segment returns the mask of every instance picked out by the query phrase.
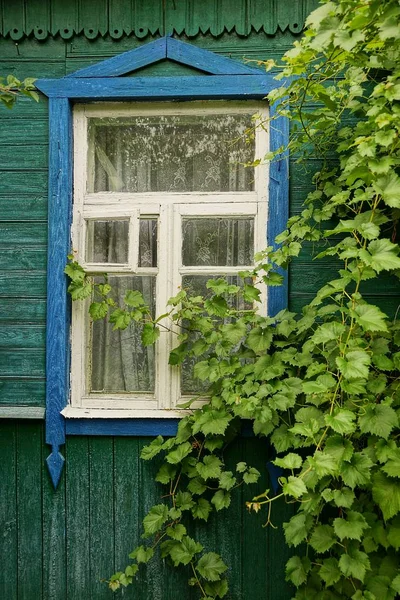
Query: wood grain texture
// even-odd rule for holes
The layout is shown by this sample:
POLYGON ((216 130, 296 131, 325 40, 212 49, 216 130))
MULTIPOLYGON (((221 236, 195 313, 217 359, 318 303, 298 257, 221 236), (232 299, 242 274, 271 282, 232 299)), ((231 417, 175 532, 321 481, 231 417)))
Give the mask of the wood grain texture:
POLYGON ((0 271, 0 297, 17 297, 36 298, 44 297, 46 292, 46 282, 45 273, 41 272, 21 272, 15 271, 11 273, 0 271))
POLYGON ((33 248, 28 248, 20 247, 9 249, 2 249, 1 254, 1 261, 0 268, 4 271, 36 271, 34 272, 45 271, 46 267, 46 259, 47 249, 45 245, 43 247, 33 248))
POLYGON ((123 53, 94 65, 77 71, 68 76, 76 78, 109 77, 114 77, 126 74, 144 67, 151 64, 165 59, 167 55, 167 40, 165 37, 130 51, 123 53))
POLYGON ((0 479, 1 483, 0 504, 0 554, 1 558, 0 579, 0 596, 8 600, 17 600, 18 574, 18 550, 17 535, 18 531, 17 520, 17 470, 16 427, 15 422, 0 421, 0 479))
POLYGON ((18 528, 18 600, 30 600, 40 598, 42 593, 42 526, 41 522, 42 510, 41 490, 42 486, 41 478, 42 468, 42 430, 33 422, 27 425, 23 423, 17 427, 17 452, 18 458, 17 481, 17 492, 18 504, 17 508, 18 528), (29 498, 29 502, 19 500, 29 498))
POLYGON ((45 322, 46 300, 42 297, 37 297, 28 301, 24 298, 3 298, 2 296, 0 304, 0 322, 12 324, 17 323, 22 323, 26 324, 31 323, 36 324, 45 322))
POLYGON ((23 222, 30 221, 43 221, 47 220, 47 198, 44 194, 42 195, 30 194, 26 195, 22 194, 18 196, 14 195, 4 195, 0 194, 0 204, 1 208, 0 217, 0 221, 16 221, 23 222))
POLYGON ((145 78, 130 78, 116 77, 111 79, 91 78, 78 78, 66 77, 58 80, 50 79, 41 79, 36 82, 38 89, 51 98, 69 98, 74 100, 93 99, 109 100, 114 99, 143 99, 160 100, 169 98, 180 99, 247 99, 262 98, 277 85, 271 78, 261 75, 232 75, 216 76, 185 77, 145 78))
POLYGON ((0 376, 3 377, 43 377, 45 372, 45 355, 44 348, 38 349, 11 350, 0 349, 0 376))
MULTIPOLYGON (((289 214, 289 186, 288 153, 285 149, 289 142, 289 120, 285 117, 277 116, 277 111, 278 107, 275 103, 270 109, 270 118, 272 119, 270 129, 270 148, 272 152, 284 148, 280 155, 273 160, 270 165, 270 172, 267 235, 268 245, 277 248, 275 241, 276 236, 284 230, 289 214)), ((279 272, 283 277, 283 285, 278 287, 270 287, 268 290, 268 314, 273 317, 281 310, 287 307, 288 301, 288 272, 280 268, 279 272)))
POLYGON ((60 413, 67 403, 69 372, 69 307, 67 295, 67 281, 64 273, 65 260, 70 248, 69 230, 70 226, 72 194, 72 123, 71 108, 67 100, 50 100, 49 111, 51 138, 49 152, 50 171, 49 176, 49 233, 47 317, 46 362, 47 383, 46 392, 46 442, 53 446, 53 453, 65 440, 65 431, 64 420, 60 413))
POLYGON ((43 348, 45 337, 45 329, 44 325, 33 326, 31 325, 17 325, 11 328, 0 324, 0 346, 4 348, 43 348))

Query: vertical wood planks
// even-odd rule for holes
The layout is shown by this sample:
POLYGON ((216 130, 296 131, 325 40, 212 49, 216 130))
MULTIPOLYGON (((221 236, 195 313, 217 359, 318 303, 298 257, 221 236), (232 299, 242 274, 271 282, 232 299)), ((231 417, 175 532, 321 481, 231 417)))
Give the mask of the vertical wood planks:
POLYGON ((42 510, 41 493, 42 483, 41 479, 42 447, 42 430, 36 423, 17 425, 17 455, 18 459, 17 480, 18 550, 18 600, 40 600, 42 596, 42 526, 41 522, 42 510))
POLYGON ((74 437, 69 439, 66 445, 66 551, 67 595, 68 600, 82 600, 91 597, 90 564, 90 503, 89 452, 89 439, 85 437, 74 437))
POLYGON ((90 570, 88 574, 91 588, 91 593, 89 597, 98 600, 112 599, 113 595, 105 583, 100 580, 112 575, 114 571, 114 458, 113 437, 94 437, 89 439, 89 479, 90 483, 89 498, 90 548, 89 552, 90 560, 90 570))
POLYGON ((17 495, 16 474, 17 466, 16 443, 16 426, 14 421, 9 422, 2 420, 0 424, 0 482, 1 487, 0 500, 0 554, 1 558, 0 579, 0 596, 8 600, 17 600, 18 573, 17 568, 17 495))

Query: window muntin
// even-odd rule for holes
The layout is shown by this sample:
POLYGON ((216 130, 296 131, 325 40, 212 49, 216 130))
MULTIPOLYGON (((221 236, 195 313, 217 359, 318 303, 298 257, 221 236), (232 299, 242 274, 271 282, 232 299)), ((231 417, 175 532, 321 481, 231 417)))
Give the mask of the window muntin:
MULTIPOLYGON (((152 292, 146 292, 152 308, 157 315, 164 312, 168 298, 176 293, 182 284, 202 288, 210 277, 224 276, 236 282, 238 271, 251 268, 253 253, 266 245, 266 227, 268 176, 267 167, 243 170, 246 174, 232 176, 234 190, 169 190, 125 191, 127 186, 105 191, 96 183, 96 170, 107 168, 116 182, 117 154, 107 157, 114 169, 97 158, 93 122, 99 130, 103 119, 105 128, 121 127, 121 118, 132 124, 137 119, 159 122, 161 114, 168 117, 168 128, 176 117, 186 128, 185 136, 191 139, 192 146, 191 155, 196 156, 195 145, 188 132, 189 122, 197 124, 200 116, 212 132, 211 121, 236 123, 234 134, 255 127, 254 114, 265 114, 265 105, 253 102, 186 102, 176 104, 76 106, 74 118, 75 140, 75 182, 73 244, 83 265, 93 274, 107 272, 111 281, 118 281, 117 289, 141 289, 145 283, 152 292), (239 189, 249 172, 252 179, 245 190, 239 189), (101 234, 94 251, 92 238, 97 229, 101 234), (114 238, 116 233, 120 234, 117 244, 114 238), (116 120, 119 126, 108 124, 116 120)), ((87 307, 74 302, 73 311, 72 385, 71 406, 93 409, 123 410, 127 416, 177 416, 175 408, 185 394, 192 395, 193 387, 188 369, 181 378, 177 369, 168 366, 168 355, 176 341, 174 335, 162 331, 159 341, 149 352, 138 343, 140 332, 138 327, 131 333, 134 343, 129 347, 129 329, 113 333, 110 324, 88 322, 87 307)), ((267 133, 259 128, 248 146, 252 149, 246 156, 246 162, 264 155, 268 149, 267 133)), ((228 159, 227 168, 232 174, 234 170, 228 159)), ((219 182, 227 180, 219 175, 219 182)))

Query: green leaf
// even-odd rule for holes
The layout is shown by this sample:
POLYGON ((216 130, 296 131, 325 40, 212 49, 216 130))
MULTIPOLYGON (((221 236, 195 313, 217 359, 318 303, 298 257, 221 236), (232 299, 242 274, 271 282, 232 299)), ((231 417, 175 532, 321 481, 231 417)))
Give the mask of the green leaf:
POLYGON ((104 318, 108 315, 109 305, 104 301, 102 302, 94 302, 90 305, 89 312, 93 320, 99 320, 104 318))
MULTIPOLYGON (((284 495, 288 495, 292 496, 297 499, 307 492, 307 489, 302 479, 298 478, 300 477, 289 476, 288 480, 282 484, 282 491, 284 495)), ((281 479, 284 481, 284 478, 281 479)))
POLYGON ((355 499, 355 495, 353 491, 348 488, 344 487, 333 491, 333 500, 338 507, 349 508, 351 507, 355 499))
POLYGON ((155 481, 156 481, 163 484, 167 484, 174 479, 175 476, 177 471, 177 467, 173 466, 174 465, 164 463, 160 468, 155 477, 155 481))
POLYGON ((400 546, 400 517, 398 517, 392 521, 389 527, 387 538, 387 539, 392 547, 393 547, 397 550, 399 550, 400 546))
POLYGON ((330 427, 336 432, 342 435, 346 435, 355 432, 355 425, 354 421, 356 417, 352 411, 345 409, 337 409, 331 414, 325 414, 325 423, 330 427))
POLYGON ((215 507, 217 511, 221 510, 225 508, 228 508, 231 502, 231 497, 230 492, 222 490, 218 490, 214 495, 211 500, 211 502, 215 507))
POLYGON ((219 482, 219 486, 224 489, 228 490, 232 489, 235 485, 237 480, 236 479, 231 471, 223 471, 221 475, 219 482))
POLYGON ((336 558, 330 558, 322 560, 322 565, 319 571, 319 576, 325 583, 327 587, 331 586, 338 582, 342 575, 338 565, 338 562, 336 558))
POLYGON ((242 339, 246 333, 246 327, 244 323, 240 321, 236 321, 236 323, 228 324, 221 326, 220 330, 223 339, 229 342, 230 344, 235 345, 239 343, 242 339))
POLYGON ((210 513, 212 509, 210 502, 204 498, 200 498, 191 509, 193 517, 196 519, 201 519, 207 521, 210 513))
POLYGON ((367 571, 370 569, 370 563, 367 554, 358 550, 354 550, 349 554, 342 554, 342 555, 339 561, 339 567, 342 573, 347 577, 352 577, 363 582, 367 571))
POLYGON ((171 548, 169 553, 172 560, 174 564, 174 566, 178 566, 180 564, 186 565, 190 563, 194 558, 195 554, 199 553, 203 550, 203 546, 188 536, 184 536, 180 542, 176 541, 171 548))
POLYGON ((135 308, 145 305, 145 304, 142 293, 138 291, 134 290, 128 290, 125 295, 124 301, 126 305, 135 308))
POLYGON ((154 534, 159 531, 168 518, 168 507, 164 504, 158 504, 160 505, 153 506, 143 520, 143 523, 145 535, 147 537, 154 534))
POLYGON ((243 479, 246 484, 252 484, 257 482, 260 476, 260 472, 255 468, 254 467, 250 467, 243 475, 243 479))
POLYGON ((369 243, 368 250, 360 250, 360 258, 362 258, 366 264, 370 266, 378 273, 384 270, 391 270, 400 268, 400 259, 397 255, 398 251, 398 246, 385 239, 378 239, 380 240, 375 240, 369 243))
POLYGON ((271 345, 273 337, 272 331, 268 329, 264 329, 260 327, 254 327, 249 333, 246 340, 247 346, 257 353, 262 352, 269 349, 271 345))
POLYGON ((398 418, 394 409, 389 406, 381 404, 370 404, 365 407, 363 414, 359 418, 359 425, 362 433, 369 433, 387 439, 394 428, 398 427, 398 418))
POLYGON ((318 525, 314 530, 311 536, 310 540, 310 544, 315 551, 319 553, 324 553, 332 547, 336 541, 333 528, 329 525, 318 525))
POLYGON ((173 450, 166 455, 166 459, 168 463, 173 464, 177 464, 181 462, 187 456, 192 452, 192 446, 189 442, 185 442, 179 445, 173 450))
POLYGON ((301 467, 303 460, 298 454, 292 453, 288 453, 285 457, 276 459, 271 462, 277 466, 281 467, 285 469, 297 469, 301 467))
POLYGON ((286 565, 286 581, 293 583, 297 588, 307 581, 307 575, 311 569, 311 562, 308 557, 293 556, 289 560, 286 565))
POLYGON ((371 460, 365 455, 359 452, 353 454, 350 460, 342 463, 340 474, 342 479, 347 486, 353 489, 357 486, 362 486, 368 483, 371 476, 371 472, 370 470, 373 464, 371 460))
POLYGON ((361 513, 354 511, 348 511, 347 518, 338 518, 334 519, 333 524, 335 533, 341 541, 346 538, 351 539, 361 540, 364 530, 370 528, 366 521, 364 517, 361 513))
MULTIPOLYGON (((400 177, 393 171, 382 177, 377 179, 375 186, 374 186, 378 193, 380 193, 385 203, 389 206, 393 208, 400 208, 400 177)), ((387 140, 387 134, 386 137, 387 140)))
POLYGON ((129 553, 129 557, 136 560, 138 564, 142 563, 146 563, 152 558, 154 554, 154 551, 152 547, 147 548, 142 545, 138 547, 130 554, 129 553))
POLYGON ((216 597, 222 598, 225 597, 228 592, 228 583, 226 579, 222 579, 214 582, 205 582, 204 587, 206 592, 212 599, 216 597))
POLYGON ((142 335, 142 342, 144 346, 147 346, 152 344, 159 338, 160 332, 159 328, 153 324, 147 323, 143 326, 142 335))
POLYGON ((129 313, 121 309, 116 309, 111 313, 109 318, 110 322, 114 324, 113 330, 121 329, 122 330, 126 329, 129 325, 131 321, 131 317, 129 313))
POLYGON ((247 464, 244 462, 238 462, 236 466, 236 471, 240 473, 243 473, 247 468, 247 464))
POLYGON ((195 477, 190 480, 187 487, 189 491, 196 495, 200 495, 204 493, 207 488, 207 487, 204 482, 204 480, 199 477, 195 477))
POLYGON ((194 502, 192 496, 189 492, 180 490, 176 495, 175 499, 176 505, 176 507, 183 511, 191 509, 194 504, 194 502))
POLYGON ((212 455, 208 455, 204 457, 203 462, 199 462, 196 466, 196 469, 199 474, 205 481, 209 479, 219 479, 221 472, 222 463, 220 459, 216 456, 212 455))
POLYGON ((286 541, 289 546, 297 546, 301 543, 307 538, 309 530, 313 523, 312 518, 308 515, 304 513, 299 513, 292 517, 289 522, 283 524, 284 532, 286 541))
POLYGON ((177 525, 169 527, 166 530, 167 535, 173 539, 180 541, 186 533, 186 528, 181 524, 177 524, 177 525))
POLYGON ((216 581, 220 579, 220 575, 224 573, 227 569, 227 567, 220 556, 213 552, 208 552, 201 557, 196 565, 196 569, 204 579, 211 582, 216 581))
POLYGON ((192 427, 193 434, 201 432, 205 435, 223 435, 232 419, 232 416, 224 410, 204 410, 200 415, 196 415, 196 419, 192 427))
POLYGON ((164 438, 160 435, 151 442, 151 443, 143 447, 141 451, 140 456, 143 460, 150 460, 155 456, 162 450, 162 446, 164 442, 164 438))
POLYGON ((363 305, 358 305, 355 309, 355 317, 357 322, 362 326, 365 331, 387 331, 387 326, 385 320, 383 320, 388 318, 378 307, 368 304, 363 305))
POLYGON ((385 473, 391 477, 396 477, 400 478, 400 453, 397 453, 397 456, 392 457, 394 458, 389 458, 387 462, 383 465, 382 469, 385 473))
POLYGON ((372 495, 374 500, 378 505, 382 511, 384 519, 387 520, 394 516, 400 512, 400 480, 391 479, 381 472, 377 472, 372 479, 372 495))
POLYGON ((349 380, 360 379, 367 379, 369 372, 369 367, 371 359, 368 353, 363 350, 355 350, 347 353, 345 358, 339 357, 336 358, 336 363, 344 378, 349 380))

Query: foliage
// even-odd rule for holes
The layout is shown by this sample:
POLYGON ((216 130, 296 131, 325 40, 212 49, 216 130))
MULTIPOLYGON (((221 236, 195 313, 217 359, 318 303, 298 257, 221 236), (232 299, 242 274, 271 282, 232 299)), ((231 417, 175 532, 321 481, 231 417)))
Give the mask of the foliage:
POLYGON ((35 89, 34 82, 35 78, 27 78, 23 81, 20 81, 12 75, 9 75, 5 78, 0 78, 0 103, 2 103, 8 108, 13 108, 19 94, 22 94, 36 101, 40 99, 35 89))
MULTIPOLYGON (((281 247, 260 252, 254 272, 242 274, 254 282, 231 287, 223 279, 208 281, 209 297, 189 297, 184 289, 170 301, 169 317, 182 328, 178 345, 170 356, 170 364, 179 365, 188 357, 196 357, 195 376, 208 384, 209 402, 180 420, 177 436, 166 441, 159 435, 141 454, 146 461, 160 454, 164 459, 155 479, 168 488, 163 501, 150 509, 143 522, 145 539, 153 540, 132 552, 132 564, 109 579, 111 590, 131 583, 142 563, 150 561, 156 547, 174 566, 189 565, 191 573, 190 585, 197 586, 202 598, 222 598, 227 594, 226 566, 219 555, 205 549, 189 535, 190 518, 207 520, 211 512, 228 508, 235 487, 257 481, 259 473, 244 463, 238 463, 235 473, 226 469, 222 450, 237 432, 240 419, 252 419, 255 434, 269 439, 277 454, 275 464, 284 470, 277 495, 268 490, 248 503, 250 511, 267 507, 269 524, 274 502, 281 498, 296 504, 297 513, 283 526, 287 543, 298 552, 286 564, 286 578, 297 588, 295 599, 357 600, 394 599, 400 591, 399 558, 396 553, 400 546, 400 489, 399 404, 400 326, 367 300, 366 294, 385 273, 395 278, 400 270, 399 246, 395 238, 400 205, 400 62, 400 7, 397 0, 338 0, 324 3, 308 17, 306 33, 285 56, 280 78, 286 83, 270 94, 270 102, 280 102, 278 113, 287 115, 294 123, 290 149, 303 160, 310 155, 321 157, 321 169, 301 215, 290 218, 286 231, 276 238, 281 247), (259 286, 280 284, 276 268, 285 267, 310 242, 321 248, 317 258, 332 257, 341 265, 335 277, 321 288, 300 316, 285 310, 271 318, 260 315, 256 309, 238 310, 233 307, 257 301, 259 286)), ((138 297, 125 299, 125 308, 108 303, 106 286, 99 303, 92 305, 92 318, 104 317, 108 312, 117 329, 126 327, 131 319, 144 318, 147 328, 145 343, 155 341, 161 321, 153 320, 138 297)), ((82 270, 70 287, 75 297, 90 295, 91 280, 82 270)), ((75 263, 67 268, 78 273, 80 267, 75 263)), ((279 160, 279 155, 269 155, 265 158, 279 160)), ((267 61, 267 68, 275 68, 273 61, 267 61)))

